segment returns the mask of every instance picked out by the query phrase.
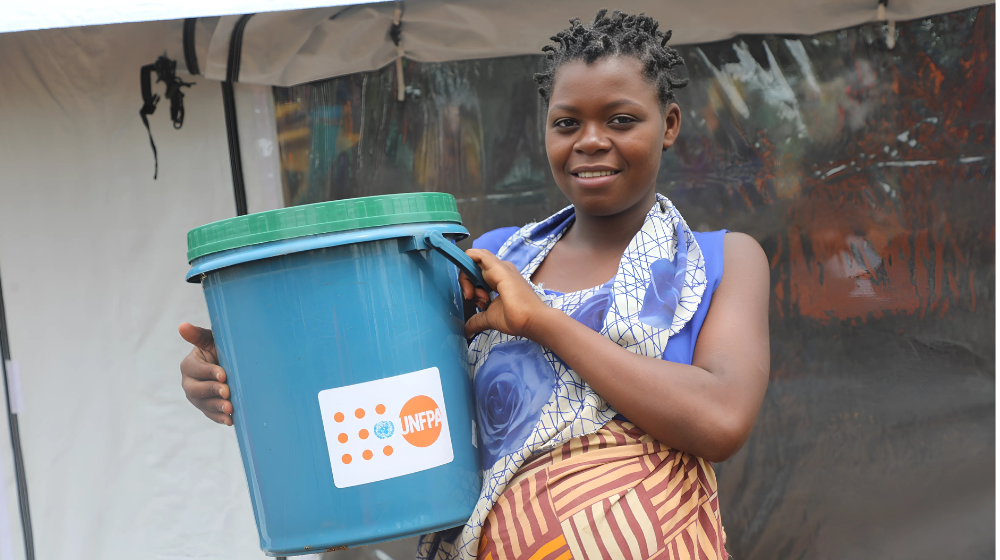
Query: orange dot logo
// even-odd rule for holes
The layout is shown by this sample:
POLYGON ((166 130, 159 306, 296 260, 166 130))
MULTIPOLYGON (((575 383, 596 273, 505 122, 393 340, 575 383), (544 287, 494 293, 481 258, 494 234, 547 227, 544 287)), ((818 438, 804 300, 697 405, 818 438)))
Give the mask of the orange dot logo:
POLYGON ((386 410, 384 405, 380 404, 378 404, 375 409, 377 414, 383 414, 386 410))
POLYGON ((345 464, 350 464, 352 461, 352 456, 349 454, 344 454, 342 457, 342 462, 345 464))
POLYGON ((344 421, 345 417, 343 413, 339 412, 337 412, 334 416, 335 421, 339 423, 344 421))
POLYGON ((384 455, 388 456, 392 455, 393 451, 393 448, 388 445, 383 448, 383 451, 384 455))
POLYGON ((348 441, 348 437, 346 433, 340 433, 338 437, 338 441, 341 443, 345 443, 348 441))
POLYGON ((365 450, 362 455, 365 460, 369 460, 372 459, 373 455, 372 451, 368 450, 365 450))
POLYGON ((359 438, 364 440, 368 438, 369 434, 369 433, 367 429, 363 429, 359 431, 359 438))
POLYGON ((436 442, 441 432, 442 418, 440 408, 434 400, 424 395, 420 395, 410 399, 402 408, 400 414, 400 423, 402 427, 402 433, 407 442, 417 447, 428 447, 436 442))
POLYGON ((358 408, 355 412, 355 414, 356 418, 360 419, 364 417, 365 416, 365 412, 363 408, 358 408))

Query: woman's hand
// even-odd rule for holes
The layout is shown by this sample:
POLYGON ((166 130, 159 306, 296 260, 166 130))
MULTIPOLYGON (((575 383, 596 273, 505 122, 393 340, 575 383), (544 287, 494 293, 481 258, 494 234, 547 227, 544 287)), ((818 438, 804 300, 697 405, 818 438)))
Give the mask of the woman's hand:
POLYGON ((209 418, 218 423, 233 426, 232 416, 233 406, 229 400, 230 392, 226 382, 226 373, 218 364, 218 359, 211 330, 200 328, 187 323, 182 323, 179 328, 181 338, 195 346, 190 353, 181 363, 182 387, 189 401, 205 414, 209 418))
POLYGON ((499 294, 487 307, 489 296, 485 290, 475 287, 464 273, 460 274, 460 282, 464 298, 475 302, 484 311, 471 317, 466 324, 466 337, 470 338, 476 333, 492 329, 514 336, 522 336, 532 338, 531 328, 535 319, 542 314, 550 312, 551 308, 546 306, 512 263, 502 261, 491 252, 480 249, 471 249, 465 252, 481 267, 484 279, 490 287, 499 294))

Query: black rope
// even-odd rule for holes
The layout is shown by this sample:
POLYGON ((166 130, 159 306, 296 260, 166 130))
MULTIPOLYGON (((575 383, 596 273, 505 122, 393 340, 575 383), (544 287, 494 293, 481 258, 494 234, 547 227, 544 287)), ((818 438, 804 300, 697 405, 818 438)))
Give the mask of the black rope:
POLYGON ((401 32, 402 20, 398 23, 393 23, 390 28, 389 33, 390 38, 394 44, 398 47, 401 39, 401 32))
POLYGON ((164 96, 170 100, 170 115, 174 129, 182 128, 185 113, 183 105, 184 94, 180 88, 189 87, 195 84, 182 81, 176 75, 176 61, 169 59, 165 55, 159 57, 156 62, 142 67, 140 76, 143 105, 139 113, 147 131, 154 156, 154 181, 158 175, 158 156, 155 144, 153 140, 147 116, 155 112, 160 96, 152 92, 152 74, 156 72, 157 78, 156 83, 162 82, 166 83, 166 90, 164 96))
MULTIPOLYGON (((15 469, 22 529, 26 553, 26 560, 34 560, 35 556, 34 550, 33 535, 24 462, 19 430, 18 414, 12 412, 11 403, 11 396, 9 391, 5 391, 13 456, 15 469)), ((6 361, 11 359, 11 357, 3 299, 2 286, 0 286, 0 367, 3 373, 3 380, 6 388, 10 387, 6 365, 6 361)))
POLYGON ((195 38, 197 18, 188 18, 184 20, 183 33, 183 45, 184 57, 187 68, 189 74, 195 75, 199 75, 200 73, 195 46, 195 38))
POLYGON ((243 36, 246 26, 253 14, 245 14, 239 19, 233 29, 228 50, 226 81, 222 82, 223 101, 234 193, 237 215, 242 216, 248 213, 239 139, 235 98, 233 83, 238 82, 243 36))

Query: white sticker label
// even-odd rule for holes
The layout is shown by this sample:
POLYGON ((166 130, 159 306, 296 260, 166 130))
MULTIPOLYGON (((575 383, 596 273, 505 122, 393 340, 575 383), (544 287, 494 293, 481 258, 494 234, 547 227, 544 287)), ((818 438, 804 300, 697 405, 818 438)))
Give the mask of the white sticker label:
POLYGON ((439 371, 436 367, 388 378, 321 391, 318 396, 335 486, 343 488, 389 479, 450 463, 454 458, 439 371))

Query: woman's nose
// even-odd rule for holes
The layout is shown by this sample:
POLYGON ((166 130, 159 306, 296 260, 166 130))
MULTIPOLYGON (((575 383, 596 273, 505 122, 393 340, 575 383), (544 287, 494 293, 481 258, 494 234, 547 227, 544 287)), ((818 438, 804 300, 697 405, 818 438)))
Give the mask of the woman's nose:
POLYGON ((605 151, 611 149, 611 143, 608 137, 598 125, 587 125, 583 127, 581 136, 574 147, 576 151, 590 155, 601 151, 605 151))

